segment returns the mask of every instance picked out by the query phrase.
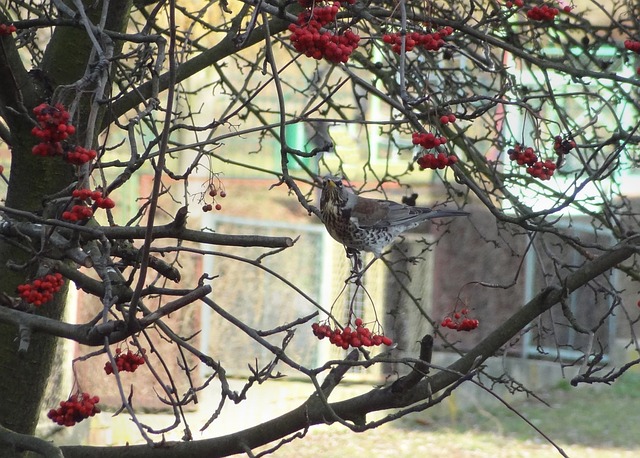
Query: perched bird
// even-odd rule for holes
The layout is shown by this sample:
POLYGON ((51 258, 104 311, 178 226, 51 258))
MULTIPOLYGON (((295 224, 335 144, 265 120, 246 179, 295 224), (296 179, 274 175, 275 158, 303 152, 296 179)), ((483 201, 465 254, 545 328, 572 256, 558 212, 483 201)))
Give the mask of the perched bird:
POLYGON ((372 252, 376 258, 380 257, 384 248, 392 242, 397 236, 406 231, 416 227, 429 219, 436 218, 468 215, 468 212, 449 210, 434 210, 424 207, 418 207, 406 205, 387 200, 382 200, 360 197, 344 186, 341 180, 327 177, 324 181, 320 202, 320 208, 323 221, 330 235, 347 248, 347 252, 350 256, 362 251, 372 252))

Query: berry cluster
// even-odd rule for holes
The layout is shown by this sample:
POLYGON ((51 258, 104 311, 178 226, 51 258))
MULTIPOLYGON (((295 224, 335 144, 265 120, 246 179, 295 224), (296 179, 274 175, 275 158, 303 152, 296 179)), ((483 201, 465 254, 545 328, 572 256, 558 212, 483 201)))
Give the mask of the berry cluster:
MULTIPOLYGON (((624 41, 624 48, 628 50, 633 52, 637 54, 640 54, 640 41, 628 39, 624 41)), ((636 71, 639 76, 640 74, 640 67, 637 67, 636 71)))
POLYGON ((7 36, 12 34, 13 33, 17 31, 16 27, 12 24, 9 25, 5 24, 0 24, 0 36, 7 36))
POLYGON ((76 129, 73 125, 69 123, 70 116, 62 104, 51 105, 43 103, 33 109, 38 125, 32 129, 31 133, 41 141, 32 148, 32 154, 40 156, 62 156, 65 161, 75 165, 81 165, 95 159, 97 153, 93 150, 88 150, 79 146, 71 145, 66 143, 67 138, 75 133, 76 129))
MULTIPOLYGON (((416 161, 421 170, 428 169, 443 169, 448 166, 452 166, 459 161, 456 155, 448 155, 442 152, 436 154, 432 153, 425 153, 420 155, 416 161)), ((412 144, 421 146, 425 149, 431 149, 439 147, 447 142, 447 138, 443 136, 438 137, 434 134, 430 132, 427 133, 415 132, 412 135, 412 144)), ((443 115, 440 120, 444 124, 455 121, 455 115, 443 115), (443 122, 445 117, 446 123, 443 122)))
POLYGON ((459 312, 454 312, 453 317, 449 316, 445 317, 441 323, 441 326, 458 331, 470 331, 476 329, 479 324, 479 320, 475 319, 468 318, 469 310, 468 308, 464 308, 459 312))
POLYGON ((507 151, 510 160, 515 162, 519 165, 525 165, 530 166, 537 162, 538 158, 533 148, 531 147, 525 147, 520 144, 516 144, 515 146, 507 151))
POLYGON ((62 219, 69 221, 74 222, 87 220, 93 216, 93 210, 89 207, 80 204, 76 204, 71 207, 71 209, 62 213, 62 219))
POLYGON ((64 159, 68 162, 74 165, 81 165, 91 161, 96 158, 97 154, 95 150, 86 149, 80 146, 75 146, 73 150, 66 151, 64 155, 64 159))
MULTIPOLYGON (((526 172, 533 177, 544 181, 549 180, 554 173, 558 166, 556 163, 548 159, 544 161, 540 160, 532 147, 525 147, 517 143, 514 148, 509 149, 507 152, 511 161, 515 161, 518 165, 526 166, 526 172)), ((572 145, 569 142, 567 146, 572 145)))
POLYGON ((554 139, 554 151, 560 156, 567 154, 577 146, 574 140, 562 137, 558 135, 554 139))
POLYGON ((72 206, 70 210, 62 213, 62 218, 73 222, 85 220, 93 216, 93 209, 85 204, 91 204, 92 200, 97 208, 110 209, 115 208, 115 203, 110 197, 103 197, 102 192, 98 190, 92 191, 88 189, 77 189, 72 192, 72 196, 78 203, 72 206))
POLYGON ((75 127, 69 123, 70 116, 62 104, 57 104, 53 106, 43 103, 34 108, 33 111, 39 124, 31 130, 31 134, 39 138, 44 142, 53 143, 61 142, 71 135, 75 134, 75 127))
POLYGON ((356 327, 353 330, 348 326, 341 330, 338 328, 332 329, 326 324, 312 323, 313 334, 320 340, 327 337, 331 343, 346 350, 350 347, 358 348, 364 346, 366 347, 384 345, 389 346, 393 344, 393 340, 386 336, 372 333, 371 330, 364 326, 362 319, 357 318, 354 323, 356 327))
POLYGON ((515 7, 518 8, 522 7, 524 5, 524 1, 522 0, 512 0, 514 1, 508 0, 505 4, 506 7, 509 8, 515 7))
POLYGON ((221 189, 220 190, 211 184, 208 192, 209 196, 213 198, 213 203, 208 203, 202 206, 202 210, 205 212, 212 211, 214 208, 219 211, 222 209, 222 205, 218 202, 216 202, 216 197, 225 198, 227 194, 226 194, 225 190, 221 189))
MULTIPOLYGON (((421 47, 429 51, 438 51, 445 43, 445 39, 454 32, 450 26, 446 26, 434 32, 429 33, 415 32, 407 33, 405 36, 405 51, 407 52, 411 51, 416 47, 421 47)), ((402 33, 398 32, 397 33, 385 34, 383 36, 383 41, 392 46, 392 51, 400 55, 402 46, 402 33)))
MULTIPOLYGON (((321 3, 321 1, 315 0, 298 0, 298 3, 301 7, 306 8, 312 8, 319 3, 321 3)), ((338 3, 343 6, 355 4, 356 0, 341 0, 336 3, 338 3)))
POLYGON ((82 393, 71 395, 67 401, 61 401, 59 409, 52 409, 48 412, 47 416, 57 424, 63 426, 73 426, 77 423, 100 412, 100 408, 96 405, 99 401, 99 396, 91 396, 87 393, 82 393))
POLYGON ((548 159, 544 161, 537 161, 532 165, 526 168, 526 172, 533 177, 542 180, 542 181, 549 180, 554 173, 557 167, 556 163, 548 159))
POLYGON ((455 123, 457 120, 457 118, 455 114, 451 113, 452 114, 442 115, 439 119, 441 124, 446 125, 451 123, 455 123))
MULTIPOLYGON (((130 349, 127 353, 123 353, 121 348, 116 348, 115 353, 116 353, 115 360, 118 372, 135 372, 137 368, 145 363, 144 357, 141 355, 145 353, 144 349, 140 350, 142 354, 138 353, 133 353, 130 349)), ((104 366, 104 370, 107 375, 114 373, 113 367, 110 361, 107 361, 104 366)))
POLYGON ((640 54, 640 41, 633 40, 629 39, 625 40, 624 45, 625 49, 640 54))
POLYGON ((419 145, 426 149, 430 149, 435 148, 446 143, 447 142, 447 138, 443 136, 438 137, 434 134, 430 132, 426 133, 418 132, 414 132, 412 135, 412 143, 415 145, 419 145))
POLYGON ((429 169, 443 169, 448 166, 451 166, 458 162, 457 156, 453 155, 447 155, 441 152, 437 154, 428 153, 421 155, 417 160, 420 170, 429 169))
POLYGON ((110 209, 115 207, 115 203, 112 199, 108 197, 103 197, 101 190, 96 190, 92 191, 88 189, 85 188, 81 189, 75 189, 72 193, 72 197, 79 200, 84 201, 88 201, 93 200, 98 208, 110 209))
POLYGON ((540 6, 535 6, 530 9, 527 13, 527 17, 532 20, 539 21, 553 21, 555 17, 559 12, 557 8, 546 5, 540 6))
MULTIPOLYGON (((338 0, 327 6, 319 6, 317 1, 314 6, 310 5, 302 12, 298 16, 296 23, 290 25, 288 29, 292 33, 290 39, 295 49, 309 57, 319 60, 323 58, 332 63, 346 63, 353 51, 357 48, 360 37, 348 29, 339 35, 323 28, 336 20, 337 14, 342 4, 338 0)), ((310 3, 305 0, 300 3, 304 5, 310 3)))
POLYGON ((38 307, 47 302, 53 299, 53 295, 58 292, 64 283, 63 276, 59 273, 49 274, 43 277, 36 279, 32 283, 18 285, 17 290, 19 296, 27 302, 32 304, 38 307))

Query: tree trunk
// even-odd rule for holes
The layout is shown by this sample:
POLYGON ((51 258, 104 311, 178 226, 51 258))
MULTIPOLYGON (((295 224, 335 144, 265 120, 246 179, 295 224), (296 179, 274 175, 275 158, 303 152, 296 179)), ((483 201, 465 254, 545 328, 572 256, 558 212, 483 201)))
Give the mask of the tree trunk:
MULTIPOLYGON (((56 93, 55 89, 63 85, 71 85, 83 77, 90 61, 92 45, 83 27, 57 27, 47 48, 42 62, 38 79, 29 77, 15 50, 7 50, 3 57, 7 64, 1 71, 11 73, 11 79, 19 89, 12 94, 0 91, 4 103, 15 111, 5 113, 11 135, 11 165, 6 207, 40 213, 44 197, 62 190, 76 179, 73 167, 59 158, 34 156, 30 150, 36 142, 30 131, 34 125, 32 109, 56 93)), ((55 352, 57 339, 48 335, 34 334, 26 351, 19 353, 19 330, 12 326, 0 325, 0 370, 4 376, 0 378, 0 389, 3 394, 0 404, 0 424, 14 431, 25 434, 34 434, 41 410, 41 405, 55 352)), ((15 292, 17 285, 40 275, 47 267, 45 262, 35 256, 40 248, 39 241, 34 241, 32 253, 0 240, 0 291, 15 292)), ((128 19, 131 2, 110 2, 106 29, 122 31, 128 19)), ((73 142, 84 146, 87 129, 85 115, 93 97, 101 98, 105 94, 93 94, 87 90, 88 95, 80 99, 79 116, 73 120, 79 134, 73 142)), ((54 300, 40 307, 35 313, 57 319, 62 318, 68 285, 57 293, 54 300)), ((86 2, 87 15, 97 24, 102 8, 101 2, 86 2)), ((19 451, 0 447, 0 456, 20 456, 19 451)), ((65 99, 73 98, 77 92, 70 90, 65 99)), ((122 47, 116 43, 116 53, 122 47)), ((95 144, 96 130, 91 141, 95 144)))

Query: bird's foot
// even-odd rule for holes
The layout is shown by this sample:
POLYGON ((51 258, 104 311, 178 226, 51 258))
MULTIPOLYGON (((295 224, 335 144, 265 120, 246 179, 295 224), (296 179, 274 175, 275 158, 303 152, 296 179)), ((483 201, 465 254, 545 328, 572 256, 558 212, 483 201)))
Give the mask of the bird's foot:
POLYGON ((362 270, 362 259, 359 251, 351 248, 346 248, 347 256, 351 261, 352 268, 350 275, 345 282, 346 283, 353 282, 361 286, 362 270))
POLYGON ((358 286, 362 286, 362 277, 363 272, 359 271, 355 271, 353 269, 349 277, 345 280, 345 284, 352 283, 353 283, 358 286))

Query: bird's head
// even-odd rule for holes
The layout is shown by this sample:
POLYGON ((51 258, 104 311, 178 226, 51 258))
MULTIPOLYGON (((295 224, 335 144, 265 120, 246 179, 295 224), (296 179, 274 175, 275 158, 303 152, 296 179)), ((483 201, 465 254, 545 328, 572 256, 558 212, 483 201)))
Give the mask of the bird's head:
POLYGON ((333 177, 326 177, 323 181, 323 185, 320 203, 321 211, 330 210, 329 207, 339 207, 341 208, 346 206, 349 200, 350 195, 352 195, 344 186, 341 179, 333 177))

